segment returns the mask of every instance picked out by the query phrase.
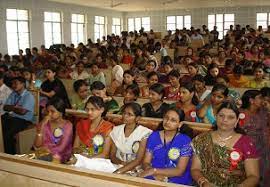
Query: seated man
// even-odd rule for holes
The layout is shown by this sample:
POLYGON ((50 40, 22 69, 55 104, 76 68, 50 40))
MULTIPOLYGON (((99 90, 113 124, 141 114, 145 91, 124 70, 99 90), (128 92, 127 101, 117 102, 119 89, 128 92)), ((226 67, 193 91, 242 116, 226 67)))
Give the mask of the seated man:
POLYGON ((13 91, 9 96, 7 99, 3 109, 7 112, 3 115, 1 117, 3 133, 5 152, 9 154, 15 154, 16 152, 15 143, 15 135, 19 132, 27 128, 28 125, 32 123, 34 113, 34 109, 35 101, 34 97, 30 92, 25 89, 26 83, 25 79, 22 77, 15 77, 12 81, 12 87, 13 91))

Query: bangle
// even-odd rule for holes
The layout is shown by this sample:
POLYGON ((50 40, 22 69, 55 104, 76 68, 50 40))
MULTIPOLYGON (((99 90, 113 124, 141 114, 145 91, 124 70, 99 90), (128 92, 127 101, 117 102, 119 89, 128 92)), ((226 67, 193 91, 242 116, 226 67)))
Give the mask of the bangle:
POLYGON ((156 174, 157 170, 156 168, 153 168, 153 174, 156 174))
POLYGON ((200 177, 197 181, 198 185, 201 187, 202 187, 205 182, 209 182, 206 178, 202 176, 203 177, 200 177))
POLYGON ((41 137, 42 135, 42 133, 37 133, 37 136, 41 137))

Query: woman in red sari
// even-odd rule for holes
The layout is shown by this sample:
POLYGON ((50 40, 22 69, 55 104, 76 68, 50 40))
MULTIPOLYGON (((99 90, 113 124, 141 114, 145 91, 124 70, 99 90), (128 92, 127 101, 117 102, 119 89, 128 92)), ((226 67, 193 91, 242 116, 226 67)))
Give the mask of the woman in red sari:
POLYGON ((107 158, 109 155, 102 154, 108 152, 107 149, 110 149, 109 140, 109 135, 113 127, 113 124, 107 121, 103 120, 102 115, 104 113, 104 109, 105 105, 102 98, 95 96, 91 96, 86 103, 86 107, 85 109, 88 114, 88 119, 83 119, 78 122, 76 128, 76 135, 73 148, 75 152, 80 153, 89 157, 98 157, 107 158))

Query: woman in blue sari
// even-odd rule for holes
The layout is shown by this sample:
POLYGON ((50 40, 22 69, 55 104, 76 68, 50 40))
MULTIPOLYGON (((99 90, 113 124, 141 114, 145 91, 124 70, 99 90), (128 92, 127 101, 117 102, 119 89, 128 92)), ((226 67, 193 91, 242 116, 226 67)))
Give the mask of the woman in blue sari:
POLYGON ((163 120, 163 130, 153 132, 149 137, 147 143, 145 157, 143 163, 143 167, 144 171, 139 175, 148 179, 187 185, 192 185, 192 180, 190 172, 192 152, 191 144, 191 138, 183 132, 186 127, 181 124, 185 117, 184 111, 177 109, 169 109, 165 114, 163 120))

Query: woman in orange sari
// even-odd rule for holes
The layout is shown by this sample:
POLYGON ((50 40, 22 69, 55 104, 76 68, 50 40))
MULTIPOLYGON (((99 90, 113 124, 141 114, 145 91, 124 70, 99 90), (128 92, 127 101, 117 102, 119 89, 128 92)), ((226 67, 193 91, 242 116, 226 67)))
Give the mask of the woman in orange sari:
POLYGON ((110 155, 104 155, 104 153, 108 152, 107 149, 110 149, 109 139, 109 135, 113 127, 113 124, 107 121, 103 120, 102 115, 105 109, 104 110, 105 105, 102 98, 97 96, 92 96, 87 100, 85 109, 88 114, 88 119, 83 119, 78 122, 76 128, 76 135, 73 148, 75 152, 80 153, 89 157, 99 157, 106 158, 110 155))

